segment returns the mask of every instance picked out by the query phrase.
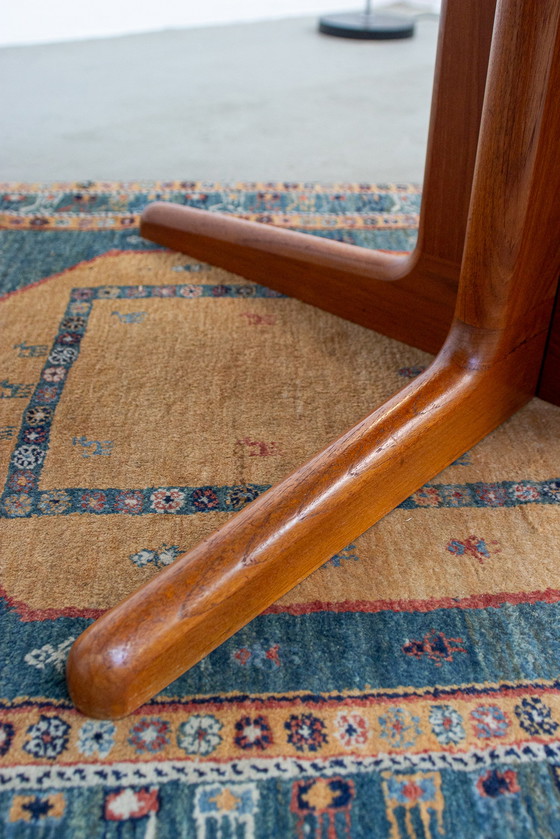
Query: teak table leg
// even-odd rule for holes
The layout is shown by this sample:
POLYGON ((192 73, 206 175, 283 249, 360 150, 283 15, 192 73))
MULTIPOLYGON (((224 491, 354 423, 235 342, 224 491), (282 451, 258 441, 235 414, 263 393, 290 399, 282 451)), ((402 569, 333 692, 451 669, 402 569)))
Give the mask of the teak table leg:
POLYGON ((95 717, 119 717, 129 713, 186 670, 371 525, 525 403, 535 391, 560 265, 560 221, 559 217, 560 171, 556 160, 560 126, 560 2, 556 0, 501 0, 497 17, 456 309, 449 335, 435 362, 424 374, 281 483, 248 506, 215 533, 91 626, 74 644, 68 662, 68 681, 73 700, 83 712, 95 717))
POLYGON ((162 203, 151 204, 143 214, 140 231, 144 237, 237 273, 319 307, 430 352, 438 352, 450 327, 455 302, 476 152, 496 0, 446 0, 442 12, 418 242, 411 256, 395 256, 200 210, 162 203))

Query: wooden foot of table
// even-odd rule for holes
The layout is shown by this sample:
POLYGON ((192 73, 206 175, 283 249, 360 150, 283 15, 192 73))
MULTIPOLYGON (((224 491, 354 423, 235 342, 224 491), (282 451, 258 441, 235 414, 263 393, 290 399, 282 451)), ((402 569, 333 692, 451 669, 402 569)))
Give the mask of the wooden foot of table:
POLYGON ((418 241, 418 245, 410 256, 396 256, 178 205, 154 203, 142 214, 141 233, 144 237, 273 288, 389 336, 433 353, 440 349, 449 330, 453 314, 462 257, 495 12, 496 0, 447 0, 442 11, 418 241))

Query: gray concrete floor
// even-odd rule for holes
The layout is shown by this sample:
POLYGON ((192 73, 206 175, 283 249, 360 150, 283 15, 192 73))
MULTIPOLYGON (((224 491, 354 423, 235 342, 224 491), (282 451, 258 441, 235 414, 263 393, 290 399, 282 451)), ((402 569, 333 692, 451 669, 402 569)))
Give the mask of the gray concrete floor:
POLYGON ((422 179, 438 23, 434 16, 419 19, 413 40, 356 42, 317 34, 317 19, 299 18, 272 22, 171 31, 109 39, 0 49, 0 106, 4 116, 0 149, 0 181, 184 179, 222 181, 282 180, 336 182, 418 181, 422 179))

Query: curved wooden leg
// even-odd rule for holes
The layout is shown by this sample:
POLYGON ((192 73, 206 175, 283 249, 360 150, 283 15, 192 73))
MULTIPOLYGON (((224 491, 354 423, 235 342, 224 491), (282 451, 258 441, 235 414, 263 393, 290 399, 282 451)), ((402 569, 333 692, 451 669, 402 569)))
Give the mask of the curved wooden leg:
MULTIPOLYGON (((233 634, 328 559, 343 548, 523 404, 534 382, 516 355, 501 364, 499 382, 493 376, 467 370, 456 362, 453 344, 462 343, 459 329, 444 356, 428 373, 278 485, 261 496, 219 530, 93 624, 73 645, 68 662, 68 681, 73 702, 86 715, 99 718, 118 718, 132 712, 233 634)), ((538 360, 541 345, 537 339, 528 350, 538 360)), ((472 354, 472 335, 466 342, 472 354)))
POLYGON ((223 527, 94 624, 74 644, 68 662, 68 682, 74 702, 84 713, 97 717, 118 717, 129 713, 223 641, 514 412, 535 392, 560 265, 560 226, 556 198, 560 191, 560 169, 555 165, 560 125, 560 5, 557 0, 501 0, 473 188, 472 217, 468 229, 455 318, 445 345, 428 371, 287 479, 248 506, 223 527))
POLYGON ((434 353, 440 349, 451 323, 462 256, 496 0, 446 0, 442 13, 418 243, 416 250, 410 257, 392 257, 386 254, 195 209, 160 203, 149 206, 142 217, 141 233, 144 237, 264 284, 397 339, 434 353))

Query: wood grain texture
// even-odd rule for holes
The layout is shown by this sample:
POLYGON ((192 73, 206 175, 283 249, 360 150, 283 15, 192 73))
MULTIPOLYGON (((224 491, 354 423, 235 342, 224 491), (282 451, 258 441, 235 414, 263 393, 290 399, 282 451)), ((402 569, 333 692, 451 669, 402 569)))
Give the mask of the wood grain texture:
POLYGON ((559 0, 501 0, 498 10, 467 233, 455 315, 447 340, 433 364, 424 374, 273 489, 263 495, 211 536, 94 624, 74 644, 68 662, 68 682, 74 702, 86 715, 117 718, 133 711, 379 519, 523 405, 534 394, 540 371, 560 266, 558 194, 560 169, 543 175, 560 136, 560 114, 555 98, 560 72, 559 0))
MULTIPOLYGON (((524 403, 534 382, 515 355, 502 364, 501 378, 456 364, 452 344, 430 371, 296 472, 255 501, 214 534, 92 625, 74 644, 68 663, 68 680, 73 701, 86 715, 103 718, 125 716, 168 684, 359 535, 524 403)), ((474 336, 464 335, 459 343, 462 355, 474 336)), ((538 359, 542 345, 535 340, 530 351, 538 359)))
POLYGON ((147 238, 233 272, 402 341, 433 352, 440 348, 449 328, 456 296, 456 282, 426 269, 420 272, 413 269, 417 257, 391 256, 386 254, 204 211, 162 203, 153 203, 143 214, 141 234, 147 238))
POLYGON ((417 248, 409 257, 394 256, 200 210, 155 202, 142 216, 141 234, 147 238, 246 277, 429 352, 440 350, 451 324, 463 250, 496 0, 450 0, 444 3, 439 38, 419 232, 417 248))

